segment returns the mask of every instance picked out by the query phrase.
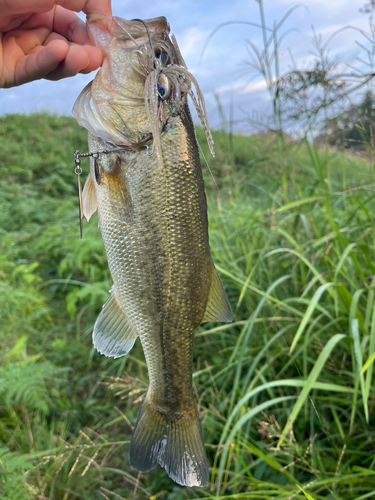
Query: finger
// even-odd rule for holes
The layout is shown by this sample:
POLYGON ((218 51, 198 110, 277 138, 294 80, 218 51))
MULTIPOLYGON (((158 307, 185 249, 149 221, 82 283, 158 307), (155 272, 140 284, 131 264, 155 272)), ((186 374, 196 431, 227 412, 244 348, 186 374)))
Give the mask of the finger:
POLYGON ((86 14, 97 13, 110 17, 112 16, 111 5, 111 0, 55 0, 54 3, 72 11, 78 12, 82 11, 86 14))
POLYGON ((70 45, 69 50, 64 60, 59 64, 60 65, 43 78, 50 80, 58 80, 60 79, 74 76, 78 73, 88 73, 100 67, 102 60, 102 53, 98 48, 90 46, 82 46, 72 44, 74 45, 70 45))
POLYGON ((19 58, 16 64, 14 74, 14 86, 20 85, 35 80, 40 79, 45 77, 58 68, 58 67, 65 59, 69 51, 69 45, 65 42, 61 40, 54 40, 46 46, 40 46, 40 48, 34 48, 32 53, 19 58))
POLYGON ((89 58, 89 63, 86 67, 79 71, 79 73, 86 74, 87 74, 100 68, 102 64, 103 60, 103 54, 101 50, 96 47, 94 47, 89 45, 83 47, 87 51, 89 58))
POLYGON ((76 14, 72 12, 67 10, 60 6, 56 6, 55 11, 53 22, 53 30, 58 33, 64 36, 68 40, 75 43, 83 45, 90 43, 87 30, 86 25, 76 14))
POLYGON ((111 16, 111 4, 110 0, 27 0, 2 0, 1 5, 1 13, 2 17, 31 13, 42 13, 47 12, 53 9, 55 5, 59 5, 69 10, 77 12, 82 11, 87 14, 92 13, 99 13, 107 16, 111 16))
POLYGON ((51 31, 55 31, 63 36, 70 41, 81 45, 90 44, 89 38, 85 22, 80 19, 75 13, 58 5, 50 11, 40 14, 36 14, 29 17, 25 22, 21 23, 18 29, 21 30, 35 30, 40 28, 41 26, 46 27, 51 31))
POLYGON ((82 11, 86 14, 98 13, 106 16, 111 17, 112 16, 111 5, 111 0, 87 0, 84 7, 83 6, 82 11))
POLYGON ((48 29, 48 31, 51 31, 53 27, 54 9, 47 12, 41 13, 29 14, 28 18, 18 26, 17 30, 31 31, 36 30, 42 28, 48 29))
POLYGON ((16 52, 20 49, 26 55, 33 49, 43 44, 50 34, 51 30, 45 27, 41 27, 36 29, 28 31, 29 30, 15 30, 4 35, 2 42, 5 61, 17 61, 18 57, 16 52))
POLYGON ((37 13, 41 13, 46 12, 52 10, 55 4, 55 0, 30 0, 26 3, 25 0, 8 0, 6 1, 2 0, 1 10, 2 16, 18 15, 23 14, 37 13))

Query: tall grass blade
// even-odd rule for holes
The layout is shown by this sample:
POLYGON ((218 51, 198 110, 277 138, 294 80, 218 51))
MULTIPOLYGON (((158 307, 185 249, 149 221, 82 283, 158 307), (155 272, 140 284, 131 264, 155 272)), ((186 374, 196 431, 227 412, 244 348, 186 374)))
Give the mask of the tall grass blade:
POLYGON ((292 353, 299 339, 303 333, 305 329, 308 322, 309 322, 312 315, 317 307, 318 302, 320 301, 321 297, 326 290, 330 287, 334 285, 334 283, 327 283, 320 286, 316 291, 309 304, 298 329, 293 339, 290 349, 290 353, 292 353))
POLYGON ((313 386, 320 374, 328 357, 334 348, 340 341, 347 336, 343 334, 336 334, 329 340, 320 354, 314 365, 309 376, 305 382, 304 386, 294 406, 286 424, 282 432, 277 446, 280 447, 286 436, 290 431, 297 416, 301 408, 313 387, 313 386))
POLYGON ((353 339, 355 357, 356 359, 356 368, 357 368, 355 376, 359 378, 365 415, 366 420, 368 423, 369 419, 368 404, 368 399, 365 388, 365 383, 363 373, 363 361, 360 342, 359 335, 358 319, 356 318, 352 320, 351 327, 351 331, 353 339))

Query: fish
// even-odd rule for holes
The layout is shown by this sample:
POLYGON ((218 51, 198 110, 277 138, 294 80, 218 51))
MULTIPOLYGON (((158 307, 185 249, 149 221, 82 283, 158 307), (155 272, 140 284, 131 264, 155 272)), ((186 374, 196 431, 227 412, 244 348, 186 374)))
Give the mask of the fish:
POLYGON ((91 42, 101 48, 105 55, 102 67, 77 98, 72 111, 78 123, 87 129, 90 157, 90 171, 83 190, 81 211, 88 221, 96 209, 113 284, 110 294, 93 328, 93 344, 102 355, 115 358, 126 355, 139 337, 148 367, 149 387, 139 412, 129 447, 129 463, 134 469, 145 473, 160 465, 175 482, 181 485, 206 487, 209 483, 209 469, 196 405, 194 400, 192 378, 194 330, 201 324, 207 322, 232 322, 232 315, 228 300, 210 254, 208 234, 207 206, 197 140, 187 98, 191 98, 213 154, 213 142, 207 120, 203 95, 193 75, 188 71, 175 38, 165 17, 143 20, 127 20, 117 17, 110 18, 92 14, 86 19, 91 42))

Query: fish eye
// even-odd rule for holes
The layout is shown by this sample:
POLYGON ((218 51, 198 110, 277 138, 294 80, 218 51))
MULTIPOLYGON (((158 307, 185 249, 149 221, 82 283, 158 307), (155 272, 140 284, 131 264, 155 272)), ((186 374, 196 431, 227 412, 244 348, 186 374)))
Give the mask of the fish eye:
POLYGON ((159 96, 161 100, 164 100, 169 96, 170 92, 170 86, 168 78, 161 74, 158 80, 157 87, 159 96))
POLYGON ((165 51, 159 48, 158 47, 155 51, 155 57, 160 60, 163 65, 167 62, 168 57, 168 53, 165 51))

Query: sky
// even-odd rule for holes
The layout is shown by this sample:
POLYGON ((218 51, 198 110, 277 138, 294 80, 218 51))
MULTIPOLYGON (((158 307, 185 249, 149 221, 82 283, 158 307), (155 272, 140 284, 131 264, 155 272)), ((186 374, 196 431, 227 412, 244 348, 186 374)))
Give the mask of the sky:
MULTIPOLYGON (((220 100, 225 117, 236 121, 236 128, 246 131, 250 118, 261 121, 270 111, 270 100, 263 77, 251 69, 247 41, 251 42, 256 50, 263 50, 262 30, 246 23, 260 24, 259 3, 255 0, 164 0, 160 2, 151 2, 144 0, 112 0, 113 14, 127 19, 140 18, 147 19, 162 15, 167 18, 180 46, 181 52, 189 69, 197 79, 205 97, 210 126, 217 127, 220 123, 217 100, 220 100), (224 22, 235 22, 221 28, 207 41, 210 34, 224 22)), ((340 28, 350 25, 355 28, 346 30, 333 37, 329 45, 330 56, 363 68, 368 56, 360 44, 370 48, 369 42, 358 29, 369 32, 369 15, 359 12, 366 0, 312 0, 299 4, 292 0, 263 0, 266 26, 271 30, 290 9, 294 9, 278 32, 279 39, 285 33, 279 53, 279 65, 281 73, 289 71, 292 67, 305 68, 314 61, 313 32, 320 36, 323 44, 340 28)), ((45 110, 54 113, 69 115, 76 98, 84 86, 94 77, 92 73, 54 82, 40 80, 19 87, 0 90, 0 114, 17 112, 22 113, 45 110)))

